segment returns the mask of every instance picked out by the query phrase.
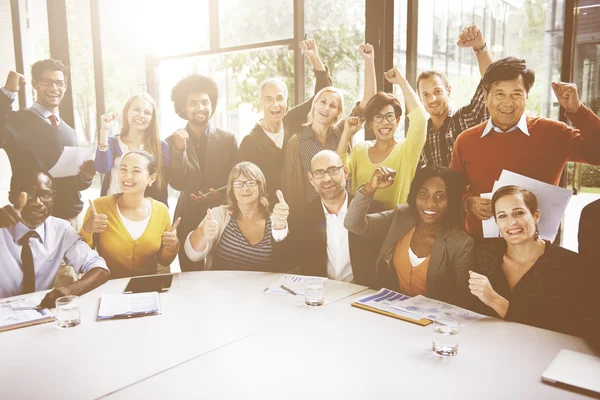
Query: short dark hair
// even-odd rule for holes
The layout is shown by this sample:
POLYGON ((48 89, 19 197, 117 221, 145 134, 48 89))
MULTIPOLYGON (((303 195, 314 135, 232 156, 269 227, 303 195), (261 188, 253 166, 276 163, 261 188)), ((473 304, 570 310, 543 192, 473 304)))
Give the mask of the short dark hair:
POLYGON ((42 79, 42 76, 45 71, 62 71, 65 77, 65 81, 67 81, 68 77, 69 68, 59 60, 51 59, 46 59, 44 60, 40 60, 34 63, 31 68, 32 76, 32 80, 38 81, 42 79))
POLYGON ((446 88, 447 87, 449 86, 448 80, 445 74, 442 72, 434 70, 427 70, 420 73, 417 79, 416 86, 417 90, 417 94, 418 94, 420 98, 420 92, 419 85, 421 80, 428 79, 435 76, 439 77, 442 81, 446 88))
POLYGON ((365 110, 365 117, 367 123, 371 122, 377 113, 383 108, 388 105, 392 105, 395 113, 398 118, 402 115, 402 110, 401 105, 399 101, 396 97, 389 93, 385 92, 379 92, 370 99, 367 103, 365 110))
POLYGON ((179 81, 173 88, 171 94, 171 100, 173 101, 175 111, 182 119, 187 119, 184 107, 188 96, 192 93, 206 93, 209 97, 212 107, 211 115, 215 110, 217 105, 219 92, 216 82, 211 78, 198 74, 192 74, 179 81))
POLYGON ((487 69, 482 80, 482 86, 485 91, 489 93, 494 83, 499 82, 517 79, 522 76, 525 86, 526 91, 528 94, 535 81, 535 73, 526 63, 525 59, 520 59, 512 56, 500 59, 491 64, 487 69))
POLYGON ((496 212, 495 205, 498 200, 502 197, 507 195, 516 194, 521 194, 523 198, 524 202, 526 206, 529 210, 532 215, 538 210, 538 202, 537 198, 534 193, 528 190, 515 185, 508 185, 502 187, 495 191, 492 197, 492 207, 495 220, 496 218, 496 212))
POLYGON ((465 176, 446 167, 435 165, 427 165, 417 170, 413 179, 408 196, 407 203, 416 214, 416 199, 419 192, 427 180, 433 177, 439 177, 445 182, 448 202, 448 210, 442 221, 442 224, 449 226, 461 223, 461 197, 467 183, 465 176))
POLYGON ((51 189, 54 189, 54 178, 47 172, 39 170, 33 170, 25 170, 21 172, 17 172, 13 173, 11 178, 10 185, 10 192, 15 193, 21 192, 24 189, 29 189, 29 186, 33 185, 40 174, 45 175, 49 180, 51 189))

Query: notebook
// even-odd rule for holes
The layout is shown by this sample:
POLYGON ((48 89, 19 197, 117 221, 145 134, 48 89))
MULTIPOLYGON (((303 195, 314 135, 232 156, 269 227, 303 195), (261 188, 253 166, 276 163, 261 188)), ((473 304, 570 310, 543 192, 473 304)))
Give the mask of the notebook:
POLYGON ((543 380, 550 383, 561 384, 588 390, 593 392, 600 393, 600 357, 564 349, 562 349, 541 376, 543 380))
POLYGON ((40 303, 40 299, 20 299, 12 302, 0 304, 0 332, 19 328, 34 325, 54 321, 55 317, 49 309, 36 309, 36 306, 40 303))
POLYGON ((359 298, 351 304, 352 306, 395 318, 423 326, 426 326, 432 323, 432 320, 424 318, 420 315, 403 310, 398 305, 411 297, 398 293, 388 289, 383 288, 376 293, 364 296, 359 298))
POLYGON ((145 293, 124 294, 102 295, 100 303, 97 320, 120 319, 161 314, 161 310, 158 292, 147 292, 145 293))

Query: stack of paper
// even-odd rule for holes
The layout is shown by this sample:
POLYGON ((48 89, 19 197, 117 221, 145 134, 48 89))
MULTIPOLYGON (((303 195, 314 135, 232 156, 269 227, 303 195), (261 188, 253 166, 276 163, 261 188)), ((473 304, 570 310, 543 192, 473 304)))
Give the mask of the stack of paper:
POLYGON ((410 297, 400 293, 398 293, 388 289, 382 288, 377 293, 364 296, 359 298, 351 304, 352 306, 364 309, 424 326, 431 324, 432 321, 416 313, 409 311, 402 307, 402 304, 406 301, 410 299, 410 297))
POLYGON ((322 280, 324 282, 329 278, 321 277, 308 276, 296 275, 285 275, 280 278, 268 288, 264 289, 264 293, 268 294, 287 295, 300 295, 304 296, 305 292, 305 281, 310 278, 322 280))
POLYGON ((28 300, 17 300, 2 304, 0 304, 0 332, 28 326, 52 321, 55 319, 54 315, 47 309, 38 309, 37 306, 41 301, 38 299, 32 299, 28 300))
POLYGON ((441 318, 450 318, 456 320, 462 326, 487 318, 486 316, 437 300, 432 299, 419 295, 411 298, 408 298, 400 303, 396 302, 390 305, 390 306, 399 311, 403 311, 412 313, 424 318, 436 321, 441 318))
POLYGON ((151 315, 156 315, 161 313, 160 307, 159 296, 158 292, 150 292, 146 293, 104 295, 101 297, 98 315, 98 320, 127 318, 151 315))

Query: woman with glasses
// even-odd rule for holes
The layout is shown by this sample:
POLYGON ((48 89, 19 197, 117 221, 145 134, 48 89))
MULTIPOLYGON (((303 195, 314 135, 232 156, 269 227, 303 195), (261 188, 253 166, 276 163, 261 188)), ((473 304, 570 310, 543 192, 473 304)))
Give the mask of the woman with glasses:
POLYGON ((374 270, 378 287, 386 287, 410 296, 422 295, 461 306, 467 305, 470 298, 468 283, 469 276, 468 271, 473 268, 474 258, 474 241, 461 228, 461 197, 465 184, 463 176, 447 168, 434 165, 428 165, 418 170, 411 184, 407 204, 399 205, 396 209, 377 213, 367 214, 369 206, 380 190, 385 190, 393 185, 397 176, 396 172, 384 166, 377 168, 366 184, 359 187, 345 217, 344 225, 350 232, 365 236, 385 236, 374 270))
MULTIPOLYGON (((322 89, 314 96, 309 114, 303 130, 291 133, 295 135, 290 138, 286 150, 282 176, 282 189, 286 194, 294 219, 302 216, 307 204, 318 197, 317 193, 308 180, 311 158, 321 150, 330 150, 334 151, 337 149, 345 122, 341 118, 343 111, 342 96, 339 90, 331 86, 322 89)), ((376 84, 373 46, 366 44, 360 46, 359 52, 365 63, 365 84, 363 97, 355 113, 361 113, 368 101, 376 93, 376 84)))
POLYGON ((254 163, 242 162, 234 166, 228 177, 226 204, 207 210, 206 216, 196 229, 189 234, 185 242, 185 253, 193 263, 205 259, 205 268, 214 270, 281 271, 287 269, 283 248, 280 242, 287 237, 287 220, 289 212, 281 191, 277 191, 278 202, 274 206, 272 215, 269 211, 269 202, 267 196, 266 180, 263 173, 254 163))
POLYGON ((356 144, 348 155, 348 145, 358 128, 349 126, 342 134, 337 150, 349 170, 349 174, 352 184, 352 193, 354 193, 359 185, 369 181, 374 171, 381 167, 391 168, 397 172, 394 184, 385 189, 376 192, 375 199, 383 203, 386 209, 395 209, 396 205, 405 203, 426 137, 427 116, 424 108, 417 95, 396 67, 387 72, 385 76, 388 81, 399 85, 403 94, 410 124, 406 139, 400 142, 396 141, 395 135, 402 112, 400 102, 393 95, 381 92, 372 97, 367 104, 365 113, 366 119, 365 130, 374 134, 376 139, 356 144))
POLYGON ((104 175, 101 190, 101 196, 108 196, 121 192, 118 173, 123 155, 132 150, 145 150, 154 156, 157 161, 156 181, 149 186, 147 196, 161 202, 168 206, 168 186, 165 172, 169 162, 170 154, 169 145, 160 139, 158 125, 156 105, 153 98, 145 92, 131 97, 126 103, 123 109, 122 126, 119 135, 109 136, 116 118, 115 114, 106 114, 101 116, 101 128, 99 132, 98 145, 95 158, 95 164, 96 170, 104 175))
POLYGON ((80 233, 83 239, 105 259, 110 271, 110 279, 141 275, 156 274, 158 265, 167 266, 175 259, 179 249, 179 241, 176 235, 176 230, 179 220, 172 226, 168 209, 163 203, 146 196, 147 188, 157 180, 157 160, 148 152, 141 150, 134 150, 122 157, 117 175, 120 192, 91 201, 84 220, 84 224, 80 233))

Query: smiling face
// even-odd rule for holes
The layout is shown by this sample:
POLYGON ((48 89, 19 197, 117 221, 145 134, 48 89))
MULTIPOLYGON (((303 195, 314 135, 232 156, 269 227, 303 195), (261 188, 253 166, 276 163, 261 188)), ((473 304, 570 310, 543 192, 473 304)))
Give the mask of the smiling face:
POLYGON ((130 129, 133 129, 145 131, 149 127, 153 117, 154 111, 152 104, 148 101, 141 97, 135 97, 130 103, 130 104, 126 111, 126 118, 130 129))
POLYGON ((451 88, 444 84, 443 80, 439 76, 433 75, 430 77, 419 81, 419 86, 418 86, 420 98, 426 110, 432 117, 436 117, 446 115, 448 112, 449 97, 451 92, 451 88))
POLYGON ((375 135, 377 140, 386 141, 394 139, 394 135, 398 126, 399 118, 395 116, 395 111, 393 105, 387 105, 381 109, 375 116, 378 120, 378 115, 383 117, 382 121, 378 123, 373 120, 370 122, 370 126, 375 135), (394 114, 392 121, 388 121, 386 117, 392 114, 394 114))
POLYGON ((212 104, 209 96, 207 93, 193 92, 187 96, 184 107, 186 116, 191 125, 199 127, 203 127, 207 126, 211 116, 212 116, 212 104))
POLYGON ((484 91, 485 99, 488 110, 492 118, 494 125, 505 131, 516 125, 525 111, 528 96, 523 78, 520 74, 517 79, 506 81, 495 82, 491 87, 489 93, 484 91))
POLYGON ((123 157, 118 173, 119 185, 123 193, 140 195, 140 193, 143 195, 147 187, 153 183, 156 179, 156 173, 150 174, 148 168, 149 162, 147 158, 139 154, 133 153, 129 153, 123 157))
POLYGON ((47 70, 43 72, 40 80, 32 80, 32 87, 37 91, 36 101, 45 108, 54 113, 59 106, 63 98, 67 88, 64 73, 61 71, 55 71, 47 70))
POLYGON ((312 112, 313 117, 312 121, 326 126, 332 125, 337 119, 341 112, 342 101, 340 97, 337 93, 329 91, 324 91, 315 102, 312 112))
POLYGON ((252 205, 258 202, 260 189, 258 180, 254 178, 241 173, 238 177, 233 180, 232 184, 233 188, 232 189, 238 206, 243 205, 252 205), (235 187, 242 183, 241 188, 235 187))
POLYGON ((274 83, 265 86, 262 91, 261 99, 261 103, 263 111, 263 119, 266 124, 277 122, 281 121, 287 110, 287 99, 284 91, 278 84, 274 83))
POLYGON ((335 199, 344 196, 346 184, 346 180, 348 173, 347 169, 338 155, 332 152, 323 152, 313 157, 311 164, 311 171, 308 172, 308 177, 311 184, 322 199, 335 199), (326 171, 331 168, 337 168, 341 166, 338 173, 331 176, 326 171), (312 174, 316 173, 319 174, 319 171, 325 172, 321 178, 317 178, 312 174))
POLYGON ((52 182, 46 174, 39 173, 34 180, 30 180, 31 184, 26 184, 19 188, 18 192, 10 192, 9 196, 11 203, 16 204, 20 191, 27 192, 27 204, 22 208, 21 214, 23 221, 27 227, 34 229, 43 223, 52 212, 54 196, 54 190, 52 182))
POLYGON ((495 205, 495 217, 501 236, 505 239, 507 243, 512 245, 525 243, 534 240, 536 233, 536 225, 540 217, 539 209, 533 215, 526 205, 522 194, 517 194, 508 194, 497 199, 495 205))
POLYGON ((447 189, 444 180, 437 175, 426 180, 417 194, 415 203, 420 223, 426 225, 438 225, 447 213, 448 209, 447 189))

